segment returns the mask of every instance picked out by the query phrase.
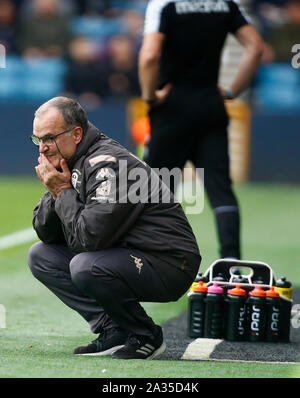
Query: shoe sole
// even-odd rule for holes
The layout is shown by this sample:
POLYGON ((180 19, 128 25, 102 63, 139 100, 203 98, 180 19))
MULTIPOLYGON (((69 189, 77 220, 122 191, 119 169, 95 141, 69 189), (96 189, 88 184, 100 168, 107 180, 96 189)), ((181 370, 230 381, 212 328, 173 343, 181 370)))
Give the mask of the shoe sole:
POLYGON ((92 353, 82 353, 74 354, 78 356, 101 356, 110 355, 112 354, 119 349, 123 347, 124 347, 124 345, 120 345, 111 348, 105 351, 98 352, 92 353))
POLYGON ((119 358, 115 356, 112 355, 112 358, 116 359, 129 360, 151 360, 157 357, 163 353, 166 349, 166 345, 164 341, 163 342, 159 348, 152 353, 149 357, 145 358, 119 358))
POLYGON ((163 341, 162 345, 155 351, 154 352, 152 355, 147 358, 144 359, 148 360, 151 360, 157 357, 163 353, 166 349, 166 345, 164 341, 163 341))

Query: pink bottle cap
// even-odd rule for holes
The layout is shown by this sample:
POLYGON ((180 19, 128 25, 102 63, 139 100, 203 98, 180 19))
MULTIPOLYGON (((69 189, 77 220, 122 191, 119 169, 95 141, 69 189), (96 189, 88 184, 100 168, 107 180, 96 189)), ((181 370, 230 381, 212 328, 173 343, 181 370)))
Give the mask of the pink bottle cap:
POLYGON ((214 282, 212 286, 208 287, 208 293, 222 294, 224 293, 224 289, 217 284, 219 283, 214 282))

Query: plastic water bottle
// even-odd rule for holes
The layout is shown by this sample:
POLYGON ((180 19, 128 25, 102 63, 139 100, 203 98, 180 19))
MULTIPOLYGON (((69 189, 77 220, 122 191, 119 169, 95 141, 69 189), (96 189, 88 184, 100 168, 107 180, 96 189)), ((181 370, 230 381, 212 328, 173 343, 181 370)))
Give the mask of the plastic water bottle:
POLYGON ((280 314, 281 310, 280 301, 280 297, 279 293, 275 290, 273 286, 266 292, 266 341, 271 342, 279 342, 280 320, 280 314))
POLYGON ((205 301, 206 305, 205 314, 204 337, 209 338, 213 338, 218 339, 223 337, 224 310, 224 290, 219 286, 217 282, 214 282, 213 285, 208 287, 207 294, 205 301))
POLYGON ((226 331, 225 336, 226 340, 233 341, 243 341, 245 337, 246 319, 246 306, 247 294, 246 290, 242 289, 240 285, 236 285, 235 289, 228 290, 227 295, 226 327, 226 331))
POLYGON ((263 284, 264 284, 264 282, 261 276, 258 276, 257 279, 252 282, 254 285, 263 284))
POLYGON ((292 286, 291 282, 287 281, 286 278, 287 277, 281 277, 280 279, 276 281, 276 286, 275 288, 281 296, 283 296, 290 300, 292 299, 292 286))
POLYGON ((285 277, 281 277, 281 279, 277 280, 276 284, 275 289, 280 295, 281 306, 280 319, 280 327, 279 340, 282 342, 290 342, 290 325, 292 305, 292 282, 287 281, 285 277))
POLYGON ((247 322, 248 336, 248 340, 252 342, 263 341, 264 339, 265 318, 266 310, 266 293, 263 289, 261 285, 256 285, 254 290, 250 291, 246 306, 247 312, 247 322))
POLYGON ((213 281, 220 282, 226 282, 227 280, 222 273, 218 273, 218 275, 213 278, 213 281))
POLYGON ((199 272, 196 277, 195 280, 197 282, 204 281, 202 282, 206 283, 208 282, 208 278, 207 277, 202 274, 204 273, 199 272))
POLYGON ((196 277, 189 290, 191 293, 193 290, 194 286, 195 286, 201 281, 203 281, 204 284, 208 282, 208 278, 205 276, 200 272, 199 272, 196 277))
POLYGON ((188 293, 188 320, 187 318, 188 326, 188 336, 192 338, 196 338, 203 337, 204 329, 205 304, 204 300, 206 296, 208 288, 205 286, 203 281, 201 281, 193 287, 193 291, 188 293))
POLYGON ((248 283, 248 278, 247 278, 242 275, 237 275, 239 276, 234 277, 231 282, 237 284, 244 283, 248 283))

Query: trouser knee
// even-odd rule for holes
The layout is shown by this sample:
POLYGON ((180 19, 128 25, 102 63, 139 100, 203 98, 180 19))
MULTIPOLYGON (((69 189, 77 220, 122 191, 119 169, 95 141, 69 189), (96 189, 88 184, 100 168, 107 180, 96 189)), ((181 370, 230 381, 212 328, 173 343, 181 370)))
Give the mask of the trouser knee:
POLYGON ((35 277, 39 279, 41 272, 41 265, 43 246, 44 245, 42 242, 38 242, 31 246, 29 250, 28 257, 28 265, 32 273, 35 277))
POLYGON ((89 260, 85 254, 86 253, 80 253, 73 258, 70 263, 70 272, 72 281, 76 287, 77 286, 81 291, 85 291, 88 290, 91 285, 91 281, 93 277, 92 273, 91 272, 91 267, 92 265, 89 260))
POLYGON ((87 295, 96 299, 102 303, 106 302, 107 300, 111 300, 111 291, 114 285, 118 285, 118 280, 107 273, 105 265, 101 263, 100 259, 97 259, 97 271, 96 273, 92 270, 95 260, 90 253, 80 253, 73 258, 70 263, 70 268, 71 278, 74 285, 83 293, 87 295))

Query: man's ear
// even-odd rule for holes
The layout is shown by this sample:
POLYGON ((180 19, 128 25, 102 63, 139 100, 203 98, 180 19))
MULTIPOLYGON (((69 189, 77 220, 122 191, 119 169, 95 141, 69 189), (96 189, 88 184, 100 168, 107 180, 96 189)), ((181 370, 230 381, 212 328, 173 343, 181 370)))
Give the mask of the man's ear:
POLYGON ((78 126, 76 127, 75 127, 73 131, 73 135, 75 142, 77 145, 81 142, 83 135, 83 131, 82 127, 78 126))

